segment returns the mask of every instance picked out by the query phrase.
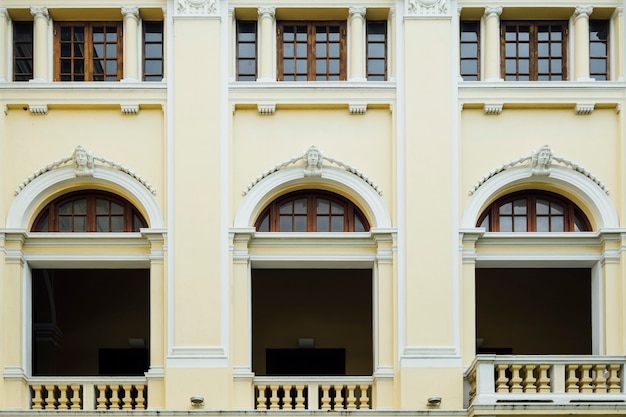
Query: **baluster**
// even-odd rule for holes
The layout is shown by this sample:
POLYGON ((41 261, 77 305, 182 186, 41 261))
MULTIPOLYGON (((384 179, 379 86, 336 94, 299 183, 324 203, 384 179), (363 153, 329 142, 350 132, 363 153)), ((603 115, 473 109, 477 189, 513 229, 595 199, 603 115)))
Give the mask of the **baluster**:
POLYGON ((109 388, 111 388, 110 409, 121 409, 120 404, 119 394, 120 386, 118 385, 113 385, 109 388))
POLYGON ((496 382, 496 392, 500 393, 505 392, 509 392, 508 379, 506 376, 506 370, 508 369, 508 365, 504 364, 498 364, 496 367, 498 375, 496 382))
POLYGON ((70 386, 72 393, 71 400, 71 404, 70 408, 74 410, 79 409, 81 409, 80 392, 80 385, 72 385, 70 386))
POLYGON ((537 366, 533 364, 524 364, 524 370, 523 391, 526 393, 532 393, 537 392, 536 379, 534 375, 534 370, 537 366))
POLYGON ((42 410, 43 408, 42 387, 41 385, 33 385, 31 387, 33 391, 33 396, 32 400, 31 409, 38 410, 42 410))
POLYGON ((305 409, 305 403, 304 405, 305 400, 303 392, 305 387, 304 385, 295 385, 296 394, 295 403, 295 409, 300 410, 305 409))
POLYGON ((346 409, 357 409, 356 400, 355 389, 356 391, 356 385, 346 385, 346 409))
POLYGON ((96 409, 107 409, 107 399, 106 395, 107 385, 97 385, 98 394, 97 401, 96 409))
POLYGON ((279 402, 280 398, 278 397, 278 393, 279 385, 270 385, 270 404, 269 408, 272 409, 279 409, 279 402))
POLYGON ((588 393, 593 392, 592 382, 593 381, 590 375, 590 370, 591 372, 592 365, 588 364, 584 364, 580 366, 581 370, 581 377, 579 381, 580 391, 582 393, 588 393))
POLYGON ((578 368, 578 365, 567 365, 567 371, 568 375, 566 385, 566 392, 578 392, 579 390, 578 383, 578 379, 576 376, 576 372, 578 368))
POLYGON ((46 395, 44 399, 44 409, 49 410, 53 409, 57 409, 56 404, 55 389, 55 385, 45 385, 46 393, 46 395))
POLYGON ((510 382, 511 386, 510 393, 520 393, 523 391, 521 383, 522 383, 522 379, 520 375, 520 371, 523 365, 517 364, 513 364, 510 366, 512 374, 510 382))
POLYGON ((144 393, 145 389, 146 391, 146 386, 144 385, 137 385, 135 387, 137 391, 137 396, 135 400, 135 409, 144 410, 146 409, 146 401, 144 393))
POLYGON ((267 386, 263 385, 259 385, 258 387, 257 385, 258 395, 256 405, 256 409, 267 409, 267 399, 265 393, 267 386))
POLYGON ((330 391, 331 386, 329 385, 323 384, 325 385, 320 385, 322 392, 321 402, 321 406, 320 409, 323 410, 330 410, 331 406, 330 391))
POLYGON ((59 387, 58 385, 59 392, 58 405, 58 409, 60 409, 65 410, 70 408, 69 405, 69 401, 67 396, 68 386, 66 385, 60 385, 59 387))
POLYGON ((595 375, 595 380, 593 383, 595 393, 607 393, 607 379, 606 375, 609 372, 606 370, 607 366, 603 364, 595 364, 593 368, 595 375))
POLYGON ((620 382, 620 377, 618 377, 618 372, 620 368, 620 364, 609 364, 608 367, 609 372, 609 376, 607 380, 608 390, 609 393, 618 393, 621 391, 620 382))
POLYGON ((284 410, 290 409, 294 408, 292 404, 292 396, 291 392, 292 386, 288 385, 283 385, 285 386, 282 386, 283 393, 282 400, 282 405, 280 408, 284 410))
POLYGON ((358 409, 369 409, 369 397, 368 395, 369 385, 361 385, 359 386, 360 390, 359 405, 358 409))
POLYGON ((122 400, 122 409, 131 409, 133 408, 132 399, 131 395, 132 385, 122 385, 122 387, 124 391, 124 396, 122 400))
POLYGON ((538 376, 536 384, 537 384, 537 392, 551 392, 550 381, 548 377, 548 371, 551 365, 543 364, 539 364, 538 367, 538 376))

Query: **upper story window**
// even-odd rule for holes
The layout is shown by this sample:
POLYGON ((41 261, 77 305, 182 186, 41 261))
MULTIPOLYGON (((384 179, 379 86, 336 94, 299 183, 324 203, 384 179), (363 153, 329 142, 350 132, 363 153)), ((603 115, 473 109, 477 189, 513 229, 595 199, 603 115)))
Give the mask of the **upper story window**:
POLYGON ((532 190, 511 194, 499 199, 489 206, 479 218, 478 227, 484 227, 490 232, 567 232, 590 231, 591 227, 586 217, 574 203, 556 194, 537 190, 532 190))
POLYGON ((567 21, 530 22, 526 21, 503 21, 501 28, 502 33, 501 40, 501 75, 505 81, 550 81, 567 79, 567 45, 568 25, 567 21))
POLYGON ((590 60, 590 77, 597 80, 609 80, 609 22, 605 20, 591 20, 589 26, 590 31, 589 36, 590 46, 589 44, 590 60))
POLYGON ((480 21, 460 21, 460 74, 464 81, 476 81, 480 80, 480 21))
POLYGON ((40 212, 32 228, 32 232, 138 232, 140 228, 147 227, 146 221, 131 203, 112 194, 99 191, 80 191, 61 196, 50 203, 40 212))
POLYGON ((143 81, 162 81, 164 73, 163 68, 163 60, 164 56, 163 49, 163 21, 143 21, 143 81))
POLYGON ((54 37, 55 56, 54 81, 119 81, 122 77, 122 22, 60 22, 55 24, 54 37))
POLYGON ((27 81, 33 78, 33 22, 29 21, 25 22, 13 22, 13 80, 16 81, 27 81))
POLYGON ((243 21, 239 20, 237 23, 236 43, 237 42, 236 58, 237 72, 237 80, 242 81, 256 81, 257 77, 257 21, 243 21))
POLYGON ((384 81, 387 77, 387 21, 367 21, 367 79, 374 81, 384 81))
POLYGON ((361 232, 369 230, 369 225, 360 211, 354 204, 342 197, 331 193, 315 190, 307 190, 288 194, 274 201, 263 211, 256 224, 257 231, 262 232, 361 232))
POLYGON ((299 22, 277 22, 278 40, 278 66, 277 71, 279 81, 321 81, 346 80, 346 22, 299 22))

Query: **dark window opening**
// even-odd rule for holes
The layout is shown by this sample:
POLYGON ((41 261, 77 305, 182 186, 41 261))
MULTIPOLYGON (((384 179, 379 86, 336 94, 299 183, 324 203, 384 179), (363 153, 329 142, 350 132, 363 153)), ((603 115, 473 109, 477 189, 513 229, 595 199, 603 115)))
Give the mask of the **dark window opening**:
POLYGON ((590 77, 597 80, 609 80, 609 22, 604 20, 591 20, 589 26, 590 31, 589 36, 590 46, 589 44, 590 62, 590 77))
POLYGON ((385 81, 387 78, 387 21, 367 21, 367 79, 371 81, 385 81))
POLYGON ((28 81, 33 79, 33 22, 27 21, 29 22, 13 22, 13 81, 28 81))
POLYGON ((163 68, 163 21, 143 21, 143 81, 162 81, 164 73, 163 68))
POLYGON ((480 21, 460 21, 460 74, 464 81, 476 81, 480 80, 480 21))
POLYGON ((237 77, 237 81, 256 81, 257 77, 257 21, 237 21, 237 51, 236 49, 237 77))

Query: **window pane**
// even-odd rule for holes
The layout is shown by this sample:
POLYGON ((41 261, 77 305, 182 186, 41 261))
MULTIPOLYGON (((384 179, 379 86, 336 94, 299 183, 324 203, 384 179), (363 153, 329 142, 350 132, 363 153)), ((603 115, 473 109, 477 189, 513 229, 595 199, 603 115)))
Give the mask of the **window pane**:
POLYGON ((108 232, 109 230, 109 217, 107 216, 97 216, 96 221, 96 231, 99 232, 108 232))
POLYGON ((544 200, 537 199, 536 204, 536 213, 539 215, 546 215, 550 213, 550 205, 548 201, 544 200))
POLYGON ((354 231, 357 232, 364 232, 365 230, 364 224, 358 216, 355 216, 354 223, 354 231))
POLYGON ((557 217, 552 217, 551 220, 552 225, 551 230, 553 232, 563 232, 564 230, 564 218, 560 216, 555 216, 557 217))
POLYGON ((331 231, 336 232, 340 232, 344 230, 344 217, 342 216, 333 216, 332 219, 332 226, 331 231))
POLYGON ((109 212, 109 200, 100 199, 96 199, 96 214, 108 214, 109 212))
POLYGON ((298 216, 294 218, 294 231, 297 232, 306 232, 307 230, 307 217, 305 216, 298 216))
POLYGON ((330 204, 329 200, 317 198, 317 214, 329 214, 330 212, 330 204))
POLYGON ((279 231, 283 232, 287 232, 292 231, 292 217, 290 216, 280 216, 280 227, 279 231))
POLYGON ((506 203, 501 206, 500 207, 499 212, 501 215, 506 214, 512 214, 512 203, 508 202, 510 203, 506 203))
POLYGON ((295 201, 294 202, 294 213, 301 214, 306 214, 307 212, 307 199, 299 199, 295 201))
POLYGON ((85 199, 81 199, 79 200, 75 200, 73 204, 74 214, 86 214, 86 209, 87 203, 85 199))
POLYGON ((111 232, 123 232, 124 228, 124 220, 123 216, 114 216, 112 217, 111 218, 111 232))
POLYGON ((549 226, 549 217, 541 216, 543 217, 539 217, 536 219, 537 227, 537 232, 548 232, 550 231, 549 226))
POLYGON ((79 217, 74 217, 74 232, 85 232, 87 231, 86 226, 86 217, 81 216, 79 217))
POLYGON ((500 232, 511 232, 513 231, 512 226, 512 218, 510 217, 500 217, 500 232))
POLYGON ((514 229, 515 232, 526 232, 527 230, 527 220, 525 216, 516 216, 514 219, 515 224, 514 229))
POLYGON ((269 232, 269 215, 266 215, 261 221, 257 229, 260 232, 269 232))
POLYGON ((59 218, 59 231, 62 232, 68 232, 72 231, 71 226, 71 217, 61 216, 59 218))
POLYGON ((516 200, 514 203, 514 214, 526 214, 527 208, 527 201, 524 199, 520 200, 516 200))
POLYGON ((476 44, 470 44, 466 43, 461 45, 461 56, 462 58, 469 57, 476 57, 478 54, 478 45, 476 44))
POLYGON ((315 229, 319 232, 326 232, 330 231, 329 218, 330 217, 322 216, 318 216, 317 219, 317 229, 315 229))

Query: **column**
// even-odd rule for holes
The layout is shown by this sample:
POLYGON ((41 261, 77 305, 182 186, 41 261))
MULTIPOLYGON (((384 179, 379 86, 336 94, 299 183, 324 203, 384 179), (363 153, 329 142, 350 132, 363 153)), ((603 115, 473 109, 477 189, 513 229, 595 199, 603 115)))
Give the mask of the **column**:
POLYGON ((499 17, 502 12, 502 6, 488 7, 485 8, 484 18, 485 24, 485 50, 484 59, 485 81, 501 81, 500 70, 500 38, 499 17))
POLYGON ((258 81, 270 82, 275 81, 274 64, 274 57, 273 48, 275 37, 273 33, 275 14, 275 7, 258 7, 258 13, 260 18, 259 27, 259 76, 258 81))
POLYGON ((30 11, 34 18, 34 26, 33 77, 33 81, 38 82, 46 82, 50 81, 48 51, 48 28, 49 18, 48 9, 45 7, 31 7, 30 11))
POLYGON ((591 79, 589 75, 589 17, 593 10, 593 8, 589 6, 577 6, 573 17, 574 21, 574 79, 577 81, 590 81, 591 79))
POLYGON ((9 27, 9 17, 8 12, 6 8, 0 8, 0 82, 6 82, 9 78, 8 74, 9 46, 8 41, 9 37, 8 35, 9 27))
POLYGON ((361 6, 357 7, 349 7, 349 31, 350 35, 349 54, 349 74, 348 79, 351 81, 366 81, 365 72, 365 18, 366 8, 361 6))
POLYGON ((122 7, 121 12, 123 15, 123 38, 124 72, 122 81, 129 82, 136 82, 140 79, 138 61, 138 37, 139 11, 138 7, 122 7))
POLYGON ((615 57, 615 65, 614 70, 616 76, 611 78, 620 81, 624 81, 626 74, 625 75, 626 65, 626 52, 624 48, 625 36, 624 30, 623 7, 617 7, 612 17, 613 21, 613 26, 615 34, 611 39, 615 39, 614 45, 612 46, 610 51, 615 57))

